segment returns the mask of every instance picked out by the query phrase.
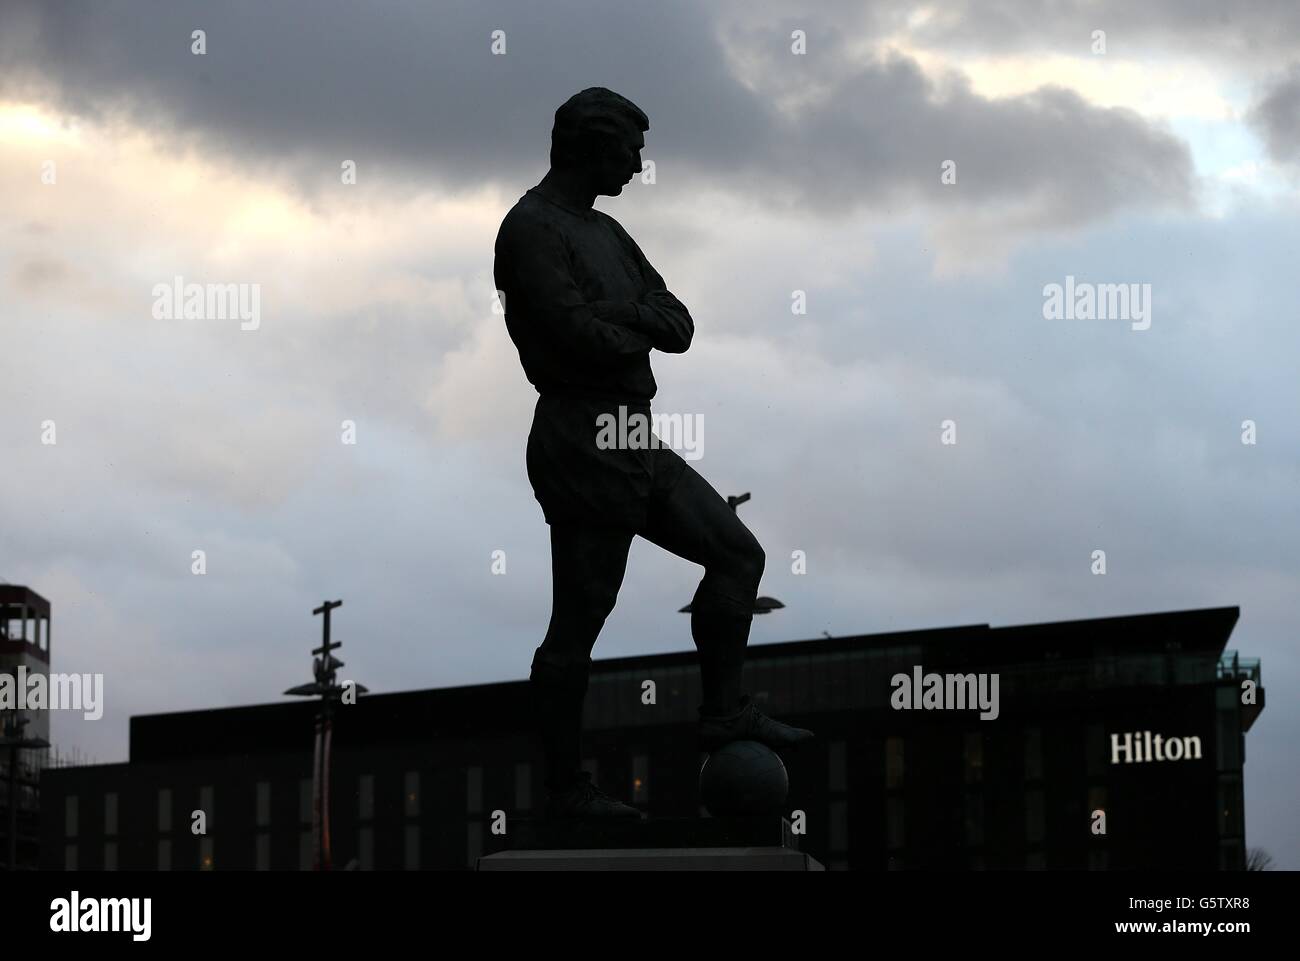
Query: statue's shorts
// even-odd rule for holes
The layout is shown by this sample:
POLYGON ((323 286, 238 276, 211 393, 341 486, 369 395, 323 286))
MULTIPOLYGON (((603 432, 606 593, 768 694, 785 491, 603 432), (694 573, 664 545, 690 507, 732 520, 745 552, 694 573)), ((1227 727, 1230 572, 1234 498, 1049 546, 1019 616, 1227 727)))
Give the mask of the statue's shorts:
POLYGON ((567 395, 540 394, 527 444, 527 473, 536 498, 541 506, 547 523, 639 531, 644 527, 651 499, 670 493, 688 466, 682 458, 656 438, 649 428, 651 411, 648 404, 567 395), (636 431, 637 415, 645 418, 645 430, 636 431))

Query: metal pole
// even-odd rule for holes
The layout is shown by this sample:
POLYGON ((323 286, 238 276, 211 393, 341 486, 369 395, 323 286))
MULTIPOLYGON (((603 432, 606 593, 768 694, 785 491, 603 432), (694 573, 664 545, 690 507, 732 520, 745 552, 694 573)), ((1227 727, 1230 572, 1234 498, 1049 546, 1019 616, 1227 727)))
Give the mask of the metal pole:
MULTIPOLYGON (((342 600, 325 602, 311 613, 323 615, 323 641, 321 647, 313 650, 312 655, 321 655, 313 661, 314 682, 287 689, 286 695, 321 697, 320 708, 314 719, 312 802, 312 826, 313 870, 332 870, 332 861, 330 818, 330 788, 332 741, 332 720, 334 700, 346 690, 335 682, 336 669, 344 666, 343 662, 332 656, 332 651, 341 647, 341 642, 332 642, 330 634, 330 612, 342 604, 342 600)), ((362 685, 349 682, 355 694, 367 694, 367 689, 362 685)))
POLYGON ((323 812, 322 827, 322 854, 323 870, 332 871, 331 831, 331 813, 330 809, 332 728, 332 720, 327 706, 324 721, 323 743, 322 808, 323 812))
POLYGON ((313 846, 313 870, 318 871, 322 870, 322 827, 323 823, 321 777, 322 770, 323 743, 321 718, 318 713, 315 724, 315 733, 313 749, 313 822, 312 826, 313 846))
POLYGON ((18 749, 16 744, 12 744, 9 749, 8 796, 9 805, 8 846, 7 869, 12 872, 17 870, 17 793, 16 795, 18 749))

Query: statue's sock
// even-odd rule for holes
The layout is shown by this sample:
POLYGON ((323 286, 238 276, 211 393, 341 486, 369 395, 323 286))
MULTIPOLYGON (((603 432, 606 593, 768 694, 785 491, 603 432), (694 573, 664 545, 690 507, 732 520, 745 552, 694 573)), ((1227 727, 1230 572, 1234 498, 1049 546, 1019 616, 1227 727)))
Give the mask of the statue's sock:
POLYGON ((590 657, 569 664, 548 658, 539 648, 534 660, 529 682, 535 724, 542 741, 545 770, 544 782, 548 791, 558 793, 573 785, 580 771, 583 710, 589 673, 590 657))
POLYGON ((536 723, 543 745, 546 789, 555 794, 573 785, 580 767, 581 753, 582 703, 573 704, 572 699, 552 696, 547 692, 540 692, 535 701, 536 723))
POLYGON ((752 620, 752 613, 742 614, 733 607, 699 603, 704 600, 698 592, 692 606, 691 624, 692 636, 699 653, 702 694, 702 713, 716 716, 734 713, 741 699, 744 656, 752 620))

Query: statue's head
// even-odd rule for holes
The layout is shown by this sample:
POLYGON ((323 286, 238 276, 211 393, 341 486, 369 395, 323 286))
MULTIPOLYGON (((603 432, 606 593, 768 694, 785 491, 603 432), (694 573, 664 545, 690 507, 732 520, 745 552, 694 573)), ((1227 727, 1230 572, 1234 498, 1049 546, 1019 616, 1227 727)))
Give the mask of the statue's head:
POLYGON ((642 168, 640 152, 644 145, 643 131, 649 130, 648 117, 635 104, 615 92, 602 87, 590 87, 574 95, 556 110, 549 161, 553 169, 579 172, 596 194, 616 196, 642 168))

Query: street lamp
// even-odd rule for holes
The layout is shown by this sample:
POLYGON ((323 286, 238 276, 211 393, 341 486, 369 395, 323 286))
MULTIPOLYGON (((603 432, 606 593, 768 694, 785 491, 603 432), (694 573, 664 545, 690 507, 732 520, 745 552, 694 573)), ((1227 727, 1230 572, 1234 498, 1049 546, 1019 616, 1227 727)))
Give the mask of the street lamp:
MULTIPOLYGON (((331 870, 330 819, 329 797, 330 791, 330 766, 334 704, 340 700, 346 688, 336 682, 336 671, 345 664, 331 654, 341 646, 341 642, 330 642, 330 611, 342 605, 342 600, 327 602, 312 611, 313 615, 323 614, 323 646, 312 650, 313 664, 314 682, 289 688, 284 694, 298 696, 319 696, 321 700, 315 720, 315 737, 313 755, 313 816, 314 870, 331 870)), ((352 681, 354 692, 363 695, 369 689, 352 681)))

